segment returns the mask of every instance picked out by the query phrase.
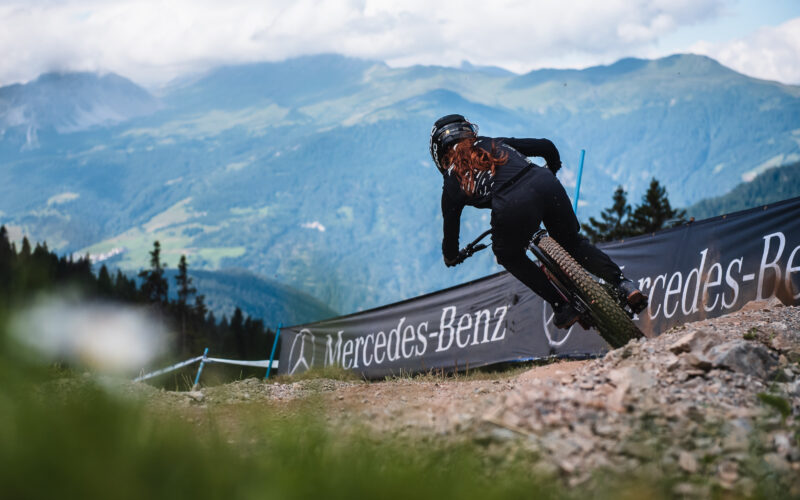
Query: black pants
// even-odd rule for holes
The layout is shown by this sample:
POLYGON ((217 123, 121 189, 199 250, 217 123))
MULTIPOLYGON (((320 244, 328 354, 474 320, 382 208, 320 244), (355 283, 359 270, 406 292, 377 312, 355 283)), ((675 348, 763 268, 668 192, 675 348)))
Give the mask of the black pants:
POLYGON ((526 254, 526 246, 542 222, 549 234, 587 270, 613 284, 618 284, 621 278, 621 270, 610 258, 578 233, 579 224, 565 189, 548 169, 534 167, 519 181, 502 192, 493 195, 492 206, 492 235, 493 249, 499 263, 513 275, 550 304, 555 305, 564 301, 542 271, 526 254))

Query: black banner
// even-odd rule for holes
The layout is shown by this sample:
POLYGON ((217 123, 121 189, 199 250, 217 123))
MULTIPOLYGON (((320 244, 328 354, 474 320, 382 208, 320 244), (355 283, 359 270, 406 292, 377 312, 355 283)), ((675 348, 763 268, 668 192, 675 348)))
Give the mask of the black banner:
MULTIPOLYGON (((494 363, 552 356, 584 356, 600 354, 609 346, 595 333, 576 326, 565 332, 552 326, 552 312, 547 304, 509 274, 503 272, 456 287, 363 312, 311 324, 282 328, 279 373, 298 373, 313 367, 339 365, 370 378, 432 370, 460 370, 494 363)), ((657 335, 675 325, 734 312, 751 300, 777 296, 786 304, 800 304, 800 197, 772 205, 688 224, 680 227, 601 246, 650 297, 650 307, 634 320, 646 335, 657 335)))

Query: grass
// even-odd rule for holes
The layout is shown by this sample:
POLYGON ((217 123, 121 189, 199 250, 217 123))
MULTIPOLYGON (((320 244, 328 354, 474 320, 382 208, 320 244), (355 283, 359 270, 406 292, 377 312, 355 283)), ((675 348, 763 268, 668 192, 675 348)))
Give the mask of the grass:
MULTIPOLYGON (((0 333, 0 478, 4 498, 115 498, 126 499, 223 498, 294 499, 317 498, 456 498, 463 499, 550 498, 671 498, 679 478, 652 473, 651 467, 632 474, 599 471, 592 483, 570 489, 553 473, 536 472, 537 457, 520 442, 478 442, 468 435, 415 437, 394 433, 377 434, 357 426, 333 426, 327 421, 323 398, 313 396, 283 406, 272 403, 227 404, 206 408, 200 404, 183 407, 169 394, 170 405, 159 404, 160 392, 150 389, 147 396, 156 405, 145 405, 82 373, 80 369, 29 364, 0 333)), ((342 369, 317 371, 284 380, 318 379, 361 380, 342 369)), ((455 377, 506 378, 531 367, 528 363, 500 372, 489 370, 455 377)), ((712 492, 713 496, 739 499, 741 492, 712 492)), ((755 492, 756 496, 774 497, 775 489, 755 492)), ((420 378, 440 376, 427 373, 420 378)))
MULTIPOLYGON (((411 379, 419 381, 433 381, 437 382, 447 380, 472 381, 506 379, 515 377, 537 366, 543 366, 558 363, 564 360, 554 357, 531 361, 501 363, 475 368, 468 368, 458 371, 440 369, 417 373, 399 374, 385 377, 379 380, 389 381, 403 379, 411 379)), ((281 375, 269 378, 276 383, 291 383, 304 380, 327 379, 343 381, 369 381, 364 379, 357 373, 343 368, 337 365, 322 367, 315 367, 304 372, 293 375, 281 375)))
POLYGON ((304 372, 292 375, 279 375, 274 377, 270 377, 270 382, 281 383, 291 383, 300 381, 322 379, 328 379, 342 381, 361 381, 365 380, 360 375, 353 371, 345 369, 339 365, 333 365, 324 367, 315 367, 304 372))
MULTIPOLYGON (((408 377, 417 380, 438 381, 449 380, 472 381, 505 379, 512 378, 531 369, 536 366, 542 366, 555 362, 549 358, 546 360, 502 363, 474 368, 465 367, 464 370, 459 371, 445 370, 432 370, 415 374, 408 377)), ((405 377, 387 377, 388 380, 405 377)))
POLYGON ((559 488, 531 475, 521 460, 510 460, 487 467, 476 446, 469 443, 443 445, 390 439, 378 440, 366 433, 348 431, 341 434, 325 426, 315 402, 310 402, 287 418, 265 408, 256 414, 242 413, 242 418, 250 421, 232 434, 224 429, 225 422, 212 419, 201 428, 172 415, 155 415, 142 406, 109 393, 89 379, 77 378, 70 391, 61 391, 49 386, 43 391, 32 391, 30 384, 3 371, 0 392, 0 476, 5 498, 198 498, 406 498, 410 497, 463 498, 530 498, 533 491, 538 498, 556 498, 559 488))

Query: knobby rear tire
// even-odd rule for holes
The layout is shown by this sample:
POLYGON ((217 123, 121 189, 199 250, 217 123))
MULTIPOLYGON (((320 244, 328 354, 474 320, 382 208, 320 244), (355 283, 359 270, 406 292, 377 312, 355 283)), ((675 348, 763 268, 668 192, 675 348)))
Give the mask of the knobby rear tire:
POLYGON ((632 320, 602 285, 592 278, 590 274, 581 266, 551 237, 545 236, 538 243, 539 248, 554 261, 571 281, 573 285, 589 305, 599 333, 604 340, 614 348, 622 347, 632 339, 644 337, 642 333, 632 320))

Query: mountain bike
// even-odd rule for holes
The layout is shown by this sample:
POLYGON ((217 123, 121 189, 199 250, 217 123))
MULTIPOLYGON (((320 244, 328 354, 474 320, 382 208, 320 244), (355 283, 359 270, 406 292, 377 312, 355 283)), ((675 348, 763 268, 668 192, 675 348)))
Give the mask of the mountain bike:
MULTIPOLYGON (((603 339, 614 348, 622 347, 631 340, 645 336, 632 320, 636 313, 628 304, 624 293, 616 287, 595 277, 586 270, 544 230, 540 230, 534 234, 527 247, 537 260, 539 266, 559 293, 580 315, 579 323, 586 329, 595 328, 603 339)), ((473 241, 460 250, 457 259, 459 263, 490 245, 481 242, 492 230, 487 230, 473 241)))

